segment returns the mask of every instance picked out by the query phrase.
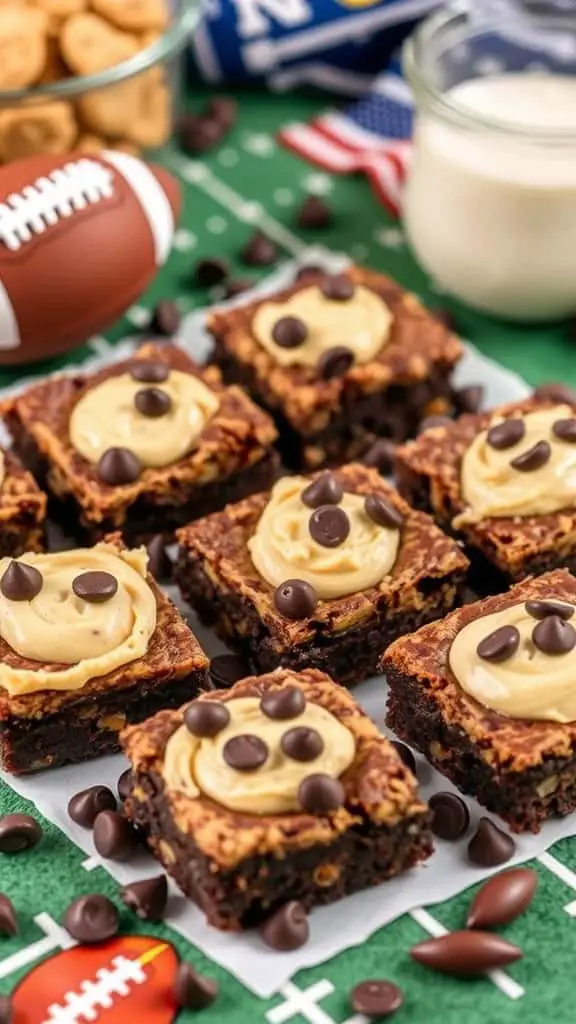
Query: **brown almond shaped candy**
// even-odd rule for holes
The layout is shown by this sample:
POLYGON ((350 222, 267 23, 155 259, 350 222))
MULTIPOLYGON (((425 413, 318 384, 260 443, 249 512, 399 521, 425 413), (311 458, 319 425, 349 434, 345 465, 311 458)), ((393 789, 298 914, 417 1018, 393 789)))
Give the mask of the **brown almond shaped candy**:
POLYGON ((431 429, 449 426, 454 422, 450 417, 443 415, 431 415, 424 418, 420 423, 418 427, 418 433, 419 435, 431 429))
POLYGON ((497 450, 506 450, 516 445, 524 438, 526 430, 525 424, 523 420, 519 418, 510 418, 490 428, 487 433, 487 443, 493 448, 497 450))
POLYGON ((433 795, 429 801, 429 806, 432 812, 432 830, 435 835, 447 841, 453 842, 461 838, 466 832, 470 823, 470 815, 466 803, 456 794, 449 792, 440 792, 433 795))
POLYGON ((349 996, 352 1009, 357 1013, 362 1014, 370 1019, 380 1020, 394 1013, 403 1005, 404 999, 403 994, 397 986, 387 980, 367 980, 356 985, 349 996))
POLYGON ((318 598, 315 590, 312 585, 305 581, 297 579, 289 579, 278 586, 274 593, 274 604, 277 611, 286 618, 293 620, 301 620, 312 616, 318 605, 318 598))
POLYGON ((138 918, 157 922, 162 920, 167 905, 168 889, 166 876, 162 874, 143 880, 130 883, 123 887, 120 892, 120 898, 126 907, 134 911, 138 918))
POLYGON ((403 514, 390 503, 386 498, 379 494, 370 494, 366 496, 364 505, 366 513, 370 519, 378 525, 391 529, 399 529, 402 527, 404 520, 403 514))
POLYGON ((0 995, 0 1024, 13 1024, 14 1018, 12 1008, 12 1001, 10 996, 6 996, 0 995))
POLYGON ((237 771, 246 772, 254 771, 261 767, 267 760, 269 752, 267 744, 258 736, 253 734, 242 734, 231 737, 224 745, 222 752, 222 756, 227 765, 237 771))
POLYGON ((489 932, 460 930, 437 938, 427 939, 411 948, 410 955, 415 961, 441 973, 467 977, 475 976, 490 970, 504 966, 521 958, 523 954, 520 949, 499 936, 489 932))
POLYGON ((351 368, 354 362, 354 354, 350 349, 342 345, 338 345, 327 349, 320 357, 318 364, 318 370, 320 375, 324 380, 328 380, 342 376, 351 368))
POLYGON ((456 390, 454 393, 454 402, 456 409, 459 414, 474 414, 478 412, 482 405, 484 397, 485 389, 483 385, 469 385, 456 390))
POLYGON ((183 1009, 200 1010, 210 1006, 218 996, 218 986, 215 980, 199 974, 190 963, 181 962, 178 968, 173 990, 178 1006, 183 1009))
POLYGON ((551 615, 555 615, 566 621, 572 618, 576 609, 573 605, 567 604, 553 600, 547 599, 526 601, 525 606, 526 610, 530 616, 538 620, 542 620, 551 615))
POLYGON ((137 382, 153 384, 163 383, 168 379, 170 372, 170 367, 166 363, 158 361, 143 359, 137 359, 131 365, 130 370, 130 374, 133 380, 137 382))
POLYGON ((282 721, 290 720, 299 717, 306 708, 306 700, 302 691, 296 687, 287 686, 276 690, 271 690, 262 695, 259 707, 265 716, 273 720, 282 721))
POLYGON ((0 936, 12 937, 18 933, 18 921, 16 912, 13 904, 7 895, 0 893, 0 936))
POLYGON ((43 577, 37 569, 20 561, 11 560, 0 581, 0 590, 5 598, 12 601, 30 601, 38 595, 42 589, 43 583, 43 577))
POLYGON ((355 285, 344 273, 339 274, 327 274, 320 283, 320 289, 322 294, 327 300, 340 302, 347 301, 353 298, 355 291, 355 285))
POLYGON ((533 392, 533 396, 538 399, 547 400, 561 404, 576 404, 576 392, 562 382, 545 382, 537 387, 533 392))
POLYGON ((191 155, 200 155, 211 151, 219 145, 225 133, 224 127, 218 119, 209 115, 188 114, 180 121, 179 132, 179 142, 183 151, 191 155))
POLYGON ((299 762, 308 762, 318 758, 324 749, 324 742, 319 732, 315 729, 303 726, 296 726, 283 734, 280 744, 282 750, 285 755, 299 762))
POLYGON ((224 128, 228 130, 232 128, 237 121, 239 105, 237 100, 229 96, 219 95, 210 98, 207 104, 206 111, 209 117, 215 118, 224 128))
POLYGON ((172 407, 172 400, 169 394, 160 388, 151 386, 138 390, 134 397, 134 403, 135 407, 140 414, 148 418, 159 418, 168 414, 172 407))
POLYGON ((279 254, 276 244, 268 238, 261 232, 257 231, 251 237, 241 251, 241 258, 244 263, 249 266, 268 266, 274 264, 278 259, 279 254))
POLYGON ((494 876, 483 885, 474 898, 469 911, 466 923, 468 928, 483 929, 502 926, 509 923, 525 911, 532 901, 536 890, 538 879, 537 873, 529 868, 515 868, 494 876))
POLYGON ((300 347, 306 340, 308 336, 308 330, 305 323, 299 318, 295 316, 285 316, 278 319, 275 323, 272 329, 272 337, 274 341, 279 347, 287 349, 294 349, 300 347))
POLYGON ((515 854, 516 846, 513 838, 495 825, 489 818, 482 817, 479 822, 477 830, 468 845, 468 856, 471 862, 481 867, 495 867, 508 861, 515 854))
POLYGON ((118 590, 118 582, 115 576, 105 571, 87 571, 76 576, 72 583, 72 587, 73 591, 77 597, 89 603, 103 603, 114 597, 118 590))
POLYGON ((99 813, 95 819, 93 829, 93 837, 95 849, 102 857, 120 862, 128 860, 135 854, 138 844, 137 834, 129 821, 120 812, 109 810, 99 813))
POLYGON ((76 823, 86 828, 92 828, 95 820, 99 813, 106 810, 116 811, 117 804, 115 796, 109 788, 103 785, 95 785, 77 793, 70 799, 67 809, 69 817, 76 823))
POLYGON ((364 465, 377 470, 384 475, 389 475, 393 472, 397 446, 390 438, 380 438, 375 441, 362 458, 361 461, 364 465))
POLYGON ((567 443, 576 443, 576 418, 567 418, 555 421, 552 426, 552 432, 556 438, 567 443))
POLYGON ((111 486, 120 486, 132 483, 138 479, 142 470, 142 465, 133 451, 123 447, 112 447, 103 453, 97 465, 97 474, 101 481, 111 486))
POLYGON ((324 505, 315 509, 309 520, 309 531, 312 538, 317 544, 327 548, 335 548, 344 543, 350 532, 350 521, 345 511, 336 505, 324 505))
POLYGON ((39 823, 29 814, 13 813, 0 816, 0 853, 9 854, 19 853, 32 848, 36 846, 42 837, 42 829, 39 823))
POLYGON ((338 505, 342 500, 344 493, 344 489, 332 472, 326 471, 310 483, 301 493, 300 498, 303 503, 309 507, 314 509, 324 505, 338 505))
POLYGON ((119 798, 123 803, 131 793, 132 785, 132 769, 126 769, 119 777, 117 783, 117 790, 119 798))
POLYGON ((222 283, 228 278, 229 272, 229 265, 225 260, 217 257, 207 257, 197 261, 195 265, 194 272, 195 280, 200 287, 207 288, 213 287, 222 283))
POLYGON ((150 330, 152 334, 162 337, 172 337, 177 334, 181 324, 181 315, 177 306, 172 300, 161 300, 155 307, 152 314, 150 324, 150 330))
POLYGON ((115 936, 119 929, 119 913, 112 901, 102 894, 90 894, 78 898, 71 903, 64 914, 63 922, 64 926, 71 936, 84 946, 103 942, 115 936))
POLYGON ((296 215, 296 222, 299 227, 306 229, 316 229, 321 230, 330 227, 333 221, 333 215, 332 210, 324 200, 317 196, 313 195, 308 195, 303 201, 296 215))
POLYGON ((530 448, 510 461, 511 467, 520 472, 533 472, 545 465, 551 459, 551 447, 548 441, 542 440, 536 443, 530 448))
POLYGON ((321 815, 336 810, 344 804, 345 798, 345 791, 340 781, 324 773, 314 773, 303 779, 298 790, 298 801, 301 807, 305 812, 315 815, 321 815))
POLYGON ((309 937, 309 925, 306 910, 299 901, 289 901, 274 912, 264 923, 261 928, 261 935, 265 944, 276 951, 285 952, 296 950, 305 945, 309 937))
POLYGON ((400 741, 394 740, 390 740, 391 744, 394 748, 405 766, 409 769, 414 776, 417 777, 417 769, 415 757, 410 747, 400 741))
POLYGON ((514 655, 518 649, 520 644, 520 633, 516 627, 507 625, 498 628, 484 638, 477 646, 477 655, 484 660, 494 663, 499 663, 508 659, 514 655))
POLYGON ((573 650, 576 645, 576 631, 570 622, 566 621, 557 615, 549 615, 537 624, 532 631, 532 641, 539 650, 550 656, 556 656, 565 654, 573 650))
POLYGON ((229 724, 230 718, 230 712, 225 703, 214 700, 203 700, 197 699, 190 704, 184 712, 183 719, 188 730, 194 735, 201 738, 213 738, 229 724))
POLYGON ((213 687, 217 689, 224 688, 228 688, 238 681, 244 678, 250 674, 250 670, 249 666, 241 656, 234 654, 215 655, 211 660, 209 668, 211 680, 213 687))
POLYGON ((164 582, 171 578, 172 572, 172 563, 166 551, 166 546, 163 535, 159 533, 152 537, 147 543, 146 548, 148 559, 148 570, 157 582, 164 582))

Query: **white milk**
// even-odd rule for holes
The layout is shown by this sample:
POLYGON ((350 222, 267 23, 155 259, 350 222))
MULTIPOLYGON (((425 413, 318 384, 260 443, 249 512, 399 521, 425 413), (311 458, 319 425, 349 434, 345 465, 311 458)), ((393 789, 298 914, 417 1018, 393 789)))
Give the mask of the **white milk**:
POLYGON ((557 75, 520 73, 468 80, 455 86, 446 96, 474 114, 526 129, 525 139, 506 133, 457 126, 423 113, 417 124, 412 171, 405 199, 405 217, 409 238, 421 263, 442 286, 473 305, 502 316, 531 322, 576 314, 576 78, 557 75), (570 142, 536 142, 537 129, 573 134, 570 142))

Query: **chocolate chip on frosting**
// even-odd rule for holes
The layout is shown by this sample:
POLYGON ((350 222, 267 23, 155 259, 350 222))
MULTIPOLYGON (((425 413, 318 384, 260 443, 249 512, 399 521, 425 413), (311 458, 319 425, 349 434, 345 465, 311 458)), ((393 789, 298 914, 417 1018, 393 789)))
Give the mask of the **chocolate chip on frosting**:
POLYGON ((343 497, 344 491, 342 486, 332 472, 326 471, 308 485, 301 493, 301 499, 304 504, 311 508, 317 508, 323 505, 338 505, 341 501, 343 497))
POLYGON ((9 564, 0 581, 0 589, 4 597, 12 601, 30 601, 40 593, 43 585, 43 578, 41 573, 35 568, 22 562, 13 560, 9 564))
POLYGON ((330 348, 323 352, 318 361, 318 369, 321 377, 326 380, 343 375, 350 369, 354 362, 354 353, 348 348, 342 345, 338 345, 330 348))
POLYGON ((522 440, 525 435, 526 429, 524 421, 518 418, 506 419, 501 423, 497 424, 489 429, 487 435, 487 441, 490 446, 497 450, 505 450, 514 446, 522 440))
POLYGON ((300 805, 305 812, 318 815, 328 813, 337 809, 344 804, 345 796, 344 788, 338 779, 322 773, 308 775, 301 783, 298 790, 298 797, 300 805))
POLYGON ((90 571, 79 574, 73 581, 72 588, 77 597, 90 603, 102 603, 111 599, 118 592, 118 581, 112 574, 102 571, 90 571))
POLYGON ((510 465, 515 469, 521 472, 531 472, 540 468, 549 461, 552 453, 550 444, 545 439, 537 442, 530 448, 510 461, 510 465))
POLYGON ((327 274, 320 283, 320 289, 325 298, 332 301, 348 301, 353 297, 355 289, 353 282, 344 274, 337 274, 329 275, 327 274))
POLYGON ((536 625, 532 633, 532 639, 536 647, 545 654, 552 656, 565 654, 573 650, 576 645, 576 631, 572 625, 557 615, 549 615, 536 625))
POLYGON ((308 335, 308 331, 304 322, 297 317, 293 316, 287 316, 279 319, 274 325, 272 332, 272 337, 278 346, 289 349, 296 348, 304 343, 308 335))
POLYGON ((296 761, 307 762, 316 759, 322 752, 324 748, 324 742, 319 732, 315 729, 303 726, 297 726, 284 733, 281 740, 281 748, 284 754, 296 761))
POLYGON ((518 649, 520 642, 520 633, 516 627, 507 625, 500 627, 491 633, 480 642, 477 647, 477 655, 484 660, 497 663, 501 662, 513 656, 518 649))
POLYGON ((552 426, 552 430, 555 437, 562 441, 569 443, 576 443, 576 418, 566 418, 555 421, 552 426))
POLYGON ((572 618, 576 609, 573 605, 563 603, 552 600, 534 600, 526 602, 525 606, 528 614, 535 619, 542 620, 548 616, 555 615, 566 621, 572 618))
POLYGON ((302 691, 296 687, 287 686, 277 690, 270 690, 261 697, 260 708, 264 715, 272 720, 284 721, 299 717, 304 712, 306 705, 306 700, 302 691))
POLYGON ((376 493, 367 495, 365 502, 365 510, 367 515, 378 525, 392 529, 400 529, 403 523, 403 516, 388 500, 381 495, 376 493))
POLYGON ((140 475, 142 468, 139 458, 130 450, 123 447, 113 447, 106 450, 102 455, 97 466, 97 474, 103 482, 111 486, 120 486, 134 482, 140 475))
POLYGON ((144 416, 151 418, 158 418, 167 414, 170 410, 172 405, 172 401, 168 393, 157 387, 148 387, 138 390, 134 397, 134 403, 137 410, 144 416))
POLYGON ((285 617, 294 620, 300 620, 310 617, 314 612, 318 604, 318 599, 313 586, 305 581, 298 579, 289 579, 278 586, 274 593, 274 604, 277 611, 285 617))
POLYGON ((309 531, 313 540, 323 547, 332 548, 340 546, 347 538, 350 532, 350 521, 346 513, 337 506, 329 504, 320 506, 311 514, 309 522, 309 531))
POLYGON ((222 755, 225 761, 229 766, 238 771, 254 771, 263 765, 267 759, 269 751, 267 745, 259 736, 251 734, 243 734, 231 737, 225 744, 222 751, 222 755))
POLYGON ((205 738, 211 738, 215 736, 227 726, 230 720, 230 713, 225 703, 212 700, 194 700, 186 709, 183 716, 184 722, 189 732, 198 737, 205 738))
POLYGON ((164 382, 168 379, 170 372, 170 367, 165 363, 158 361, 140 359, 136 361, 131 365, 130 372, 132 379, 138 382, 156 384, 164 382))

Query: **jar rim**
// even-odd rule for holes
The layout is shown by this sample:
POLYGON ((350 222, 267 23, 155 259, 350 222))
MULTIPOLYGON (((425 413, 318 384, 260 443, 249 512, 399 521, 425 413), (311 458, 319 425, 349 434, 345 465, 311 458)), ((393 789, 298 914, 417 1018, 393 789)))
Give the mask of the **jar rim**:
POLYGON ((15 90, 0 90, 0 108, 14 106, 21 103, 38 103, 77 97, 85 93, 123 82, 153 67, 178 53, 184 46, 189 33, 196 27, 200 12, 200 0, 188 0, 183 10, 179 13, 165 32, 150 45, 129 59, 94 74, 67 78, 43 85, 38 85, 15 90))
MULTIPOLYGON (((423 63, 418 56, 429 47, 435 33, 446 27, 451 20, 467 13, 460 4, 450 4, 427 17, 414 31, 404 44, 402 51, 402 64, 405 75, 416 96, 423 95, 436 113, 452 123, 462 127, 485 130, 534 142, 551 143, 576 143, 576 131, 550 129, 543 125, 519 125, 514 122, 478 113, 448 96, 432 82, 423 69, 423 63)), ((576 21, 573 17, 556 20, 558 27, 568 27, 576 33, 576 21)))

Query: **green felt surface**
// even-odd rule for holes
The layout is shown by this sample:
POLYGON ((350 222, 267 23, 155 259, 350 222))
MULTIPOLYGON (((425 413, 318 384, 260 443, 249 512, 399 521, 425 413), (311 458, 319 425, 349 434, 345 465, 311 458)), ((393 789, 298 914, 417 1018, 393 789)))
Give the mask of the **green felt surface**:
MULTIPOLYGON (((159 298, 176 297, 183 312, 205 305, 210 296, 191 285, 194 259, 209 255, 227 256, 237 274, 258 277, 239 264, 238 251, 264 213, 276 235, 289 228, 287 255, 317 241, 392 274, 434 306, 446 306, 455 313, 460 330, 484 352, 522 374, 532 384, 548 378, 576 382, 575 347, 566 324, 531 330, 501 324, 471 312, 437 293, 411 259, 401 229, 373 199, 368 185, 363 179, 335 179, 314 170, 274 144, 273 133, 284 121, 310 117, 322 107, 318 99, 243 95, 240 123, 223 146, 203 163, 186 161, 185 210, 176 250, 141 306, 149 309, 159 298), (301 232, 294 227, 294 213, 301 198, 310 191, 326 193, 335 214, 334 227, 321 235, 301 232)), ((379 931, 367 943, 313 969, 301 971, 293 980, 300 990, 326 978, 335 989, 321 1001, 313 1024, 342 1024, 354 1018, 346 997, 352 985, 368 977, 387 977, 405 990, 406 1003, 394 1018, 400 1024, 536 1024, 570 1024, 576 1020, 572 983, 576 948, 576 921, 564 908, 575 897, 571 887, 538 862, 538 894, 529 912, 502 932, 524 948, 525 958, 507 970, 526 992, 514 1002, 488 980, 460 981, 435 975, 412 963, 406 951, 426 934, 408 915, 379 931)), ((0 853, 0 889, 12 898, 20 914, 21 932, 15 939, 0 939, 0 992, 9 992, 24 971, 2 975, 5 959, 42 937, 34 918, 42 910, 59 922, 69 901, 82 892, 102 891, 116 898, 117 885, 101 867, 89 873, 81 867, 85 855, 47 822, 44 837, 37 849, 11 858, 0 853)), ((166 927, 145 925, 123 909, 122 929, 168 937, 183 955, 221 982, 221 998, 199 1018, 207 1024, 264 1024, 267 1012, 284 1001, 283 996, 261 1001, 166 927)), ((462 926, 472 893, 468 892, 434 909, 434 917, 449 929, 462 926)), ((552 851, 557 861, 576 872, 576 841, 559 842, 552 851)), ((0 812, 31 809, 8 788, 0 786, 0 812)), ((110 342, 135 331, 134 323, 142 319, 141 307, 109 334, 110 342)), ((0 373, 0 385, 11 383, 18 373, 0 373)), ((88 345, 76 353, 78 359, 88 358, 95 350, 88 345)), ((295 1013, 289 1024, 306 1024, 307 1017, 295 1013)), ((52 362, 33 369, 49 371, 62 364, 52 362)), ((386 886, 375 891, 374 898, 386 900, 386 886)), ((197 1019, 193 1013, 183 1013, 181 1021, 197 1019)), ((176 151, 165 155, 174 167, 176 151)))

